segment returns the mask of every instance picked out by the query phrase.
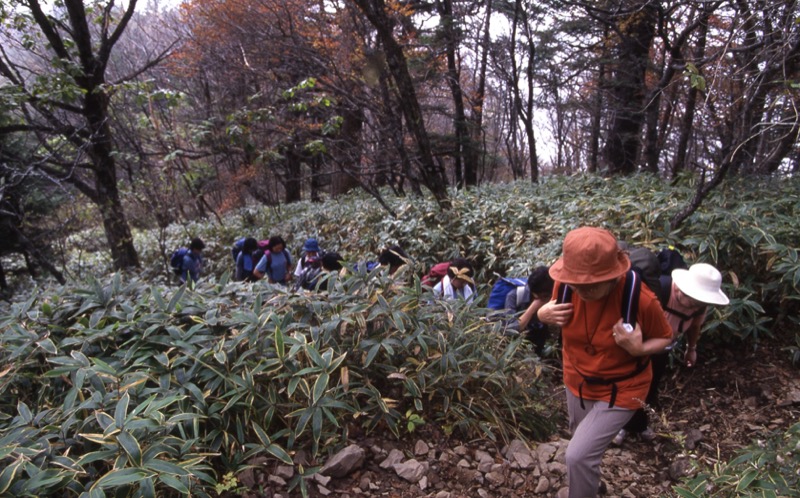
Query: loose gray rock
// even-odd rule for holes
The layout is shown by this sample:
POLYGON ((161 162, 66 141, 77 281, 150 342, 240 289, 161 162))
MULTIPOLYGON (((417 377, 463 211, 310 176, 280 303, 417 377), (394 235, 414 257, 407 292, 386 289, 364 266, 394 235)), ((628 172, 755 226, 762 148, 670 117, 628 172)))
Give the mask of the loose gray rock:
POLYGON ((286 480, 291 479, 294 475, 294 467, 286 465, 278 465, 275 470, 273 474, 286 480))
POLYGON ((505 456, 511 463, 511 467, 515 469, 521 469, 525 470, 534 468, 536 462, 534 459, 532 454, 529 449, 525 444, 525 443, 519 440, 513 440, 506 450, 505 456))
POLYGON ((521 451, 530 451, 527 445, 522 441, 518 439, 515 439, 510 442, 508 446, 504 448, 504 456, 508 459, 510 459, 511 455, 516 452, 521 451))
POLYGON ((469 468, 472 466, 471 465, 466 459, 462 459, 457 463, 457 467, 464 468, 469 468))
POLYGON ((566 451, 569 444, 569 440, 564 439, 560 439, 557 445, 556 456, 555 454, 554 460, 561 463, 566 464, 566 451))
POLYGON ((280 477, 276 475, 270 475, 268 478, 268 482, 271 484, 278 485, 276 486, 282 487, 286 486, 287 482, 287 481, 280 477))
POLYGON ((480 472, 485 473, 491 472, 494 465, 494 462, 491 460, 487 461, 481 461, 479 462, 477 467, 480 472))
POLYGON ((327 486, 331 479, 331 477, 322 475, 318 473, 317 473, 312 476, 313 480, 320 484, 324 486, 327 486))
POLYGON ((478 489, 477 494, 482 498, 489 498, 490 496, 489 492, 488 491, 481 488, 482 489, 478 489))
POLYGON ((534 468, 537 462, 534 459, 531 453, 527 451, 514 452, 512 458, 512 467, 515 463, 517 468, 524 470, 528 470, 534 468))
POLYGON ((249 467, 236 475, 242 485, 248 488, 254 488, 256 484, 255 469, 267 462, 267 458, 262 456, 251 459, 248 462, 249 467))
POLYGON ((319 493, 323 496, 329 496, 331 493, 331 491, 325 487, 321 485, 318 485, 318 489, 319 493))
POLYGON ((484 475, 476 469, 461 469, 462 474, 464 483, 471 482, 476 482, 479 484, 483 484, 484 480, 484 475))
POLYGON ((550 482, 547 477, 541 476, 538 481, 537 485, 534 491, 535 494, 542 494, 547 493, 550 489, 550 482))
POLYGON ((567 487, 563 487, 556 493, 556 498, 569 498, 569 488, 567 487))
POLYGON ((486 481, 495 486, 502 486, 506 481, 506 477, 500 472, 488 472, 485 477, 486 481))
POLYGON ((365 458, 365 451, 357 445, 352 444, 348 446, 336 454, 328 460, 319 472, 321 474, 333 477, 341 478, 346 476, 355 470, 359 469, 363 465, 365 458))
POLYGON ((548 463, 553 460, 556 453, 557 449, 556 445, 549 443, 545 443, 538 445, 535 451, 538 458, 540 464, 544 464, 548 463))
POLYGON ((415 445, 414 452, 415 456, 427 455, 430 449, 427 443, 421 440, 418 440, 415 445))
POLYGON ((402 462, 405 456, 404 456, 403 452, 397 449, 392 449, 386 458, 381 462, 379 466, 384 469, 388 469, 392 468, 396 464, 402 462))
POLYGON ((684 458, 679 458, 672 463, 669 467, 669 473, 670 477, 673 481, 677 481, 687 475, 691 467, 688 459, 684 458))
POLYGON ((550 473, 561 475, 566 475, 567 471, 567 466, 559 462, 551 462, 547 467, 550 473))
POLYGON ((480 450, 476 450, 475 453, 474 459, 479 462, 492 461, 493 463, 493 457, 487 452, 480 450))
POLYGON ((419 480, 418 484, 421 490, 423 490, 427 489, 428 485, 428 481, 427 476, 424 476, 419 480))
POLYGON ((415 459, 411 459, 405 462, 395 464, 393 467, 398 476, 407 481, 413 483, 418 483, 429 469, 429 464, 426 462, 420 462, 415 459))
POLYGON ((704 438, 703 432, 698 429, 691 429, 686 433, 685 442, 685 447, 689 450, 693 450, 697 447, 698 443, 702 441, 704 438))
POLYGON ((465 456, 469 453, 469 449, 466 446, 460 445, 453 449, 454 453, 455 453, 460 456, 465 456))
POLYGON ((448 491, 446 491, 442 490, 444 491, 439 491, 435 496, 434 498, 451 498, 451 493, 448 491))

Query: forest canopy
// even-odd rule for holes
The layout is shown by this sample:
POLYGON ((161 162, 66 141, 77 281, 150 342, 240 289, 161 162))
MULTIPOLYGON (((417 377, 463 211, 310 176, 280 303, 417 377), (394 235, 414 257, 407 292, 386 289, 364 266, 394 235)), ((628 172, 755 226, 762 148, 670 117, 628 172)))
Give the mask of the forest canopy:
MULTIPOLYGON (((370 1, 201 0, 165 5, 156 2, 0 1, 0 158, 3 199, 13 202, 14 190, 22 181, 59 191, 58 198, 78 201, 50 213, 60 231, 72 231, 99 221, 116 269, 140 264, 129 226, 156 226, 210 216, 254 202, 270 205, 331 197, 361 187, 383 203, 383 188, 402 194, 431 194, 443 210, 451 205, 449 189, 515 179, 540 180, 543 176, 589 172, 620 176, 648 170, 668 182, 687 171, 700 177, 696 195, 671 221, 677 227, 726 176, 789 175, 798 169, 798 68, 800 45, 797 2, 690 1, 541 2, 488 0, 370 1)), ((2 210, 9 224, 26 230, 24 216, 12 209, 2 210)), ((7 250, 32 251, 17 244, 7 250)))

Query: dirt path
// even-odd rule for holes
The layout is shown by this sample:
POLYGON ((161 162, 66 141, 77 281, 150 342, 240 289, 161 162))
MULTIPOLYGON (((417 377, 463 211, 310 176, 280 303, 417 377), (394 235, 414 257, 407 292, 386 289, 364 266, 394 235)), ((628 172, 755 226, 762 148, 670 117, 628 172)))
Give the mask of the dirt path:
MULTIPOLYGON (((671 490, 678 476, 692 473, 695 465, 710 467, 716 462, 729 460, 736 450, 773 431, 787 428, 800 418, 800 373, 789 364, 789 354, 776 345, 764 344, 756 353, 750 348, 722 351, 714 361, 702 361, 693 369, 680 368, 669 370, 662 398, 663 409, 653 426, 659 436, 652 443, 629 439, 620 447, 611 447, 605 454, 602 470, 608 496, 635 497, 676 496, 671 490)), ((443 438, 434 427, 427 427, 402 441, 375 435, 354 442, 364 450, 364 464, 344 477, 309 482, 309 496, 418 498, 562 496, 566 485, 563 455, 568 436, 563 426, 551 441, 541 443, 530 452, 531 462, 510 450, 486 440, 469 442, 443 438), (381 463, 393 449, 402 451, 402 459, 424 477, 401 478, 395 468, 381 463)), ((276 470, 264 467, 255 471, 249 492, 242 492, 242 496, 280 498, 300 496, 296 491, 290 493, 274 475, 276 470)))

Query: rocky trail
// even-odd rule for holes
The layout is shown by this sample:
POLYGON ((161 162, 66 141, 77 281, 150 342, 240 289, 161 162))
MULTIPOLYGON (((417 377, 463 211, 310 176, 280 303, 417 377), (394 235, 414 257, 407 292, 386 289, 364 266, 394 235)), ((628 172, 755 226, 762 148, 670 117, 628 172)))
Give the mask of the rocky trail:
MULTIPOLYGON (((715 361, 703 362, 693 369, 679 368, 670 370, 661 399, 663 406, 652 427, 659 435, 652 443, 629 438, 619 447, 610 447, 603 460, 602 473, 607 496, 632 497, 676 496, 671 487, 682 477, 693 473, 697 465, 708 467, 719 461, 728 461, 736 450, 773 431, 787 428, 800 417, 800 375, 789 363, 788 354, 777 346, 764 345, 757 349, 724 350, 715 361)), ((441 498, 566 496, 566 469, 563 458, 569 436, 564 427, 547 442, 496 444, 490 440, 464 441, 444 437, 436 428, 426 425, 409 437, 399 440, 374 434, 358 440, 328 460, 323 471, 307 480, 309 497, 338 497, 441 498)), ((302 495, 297 489, 289 491, 287 485, 295 475, 291 466, 275 466, 262 459, 251 462, 254 467, 239 476, 240 487, 231 496, 278 498, 294 498, 302 495)))

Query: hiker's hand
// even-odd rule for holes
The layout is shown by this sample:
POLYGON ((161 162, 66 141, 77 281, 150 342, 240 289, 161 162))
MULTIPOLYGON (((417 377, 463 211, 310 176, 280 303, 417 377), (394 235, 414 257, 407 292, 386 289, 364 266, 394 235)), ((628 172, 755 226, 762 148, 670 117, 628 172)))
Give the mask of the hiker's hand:
POLYGON ((613 326, 612 331, 614 339, 617 345, 624 349, 633 356, 642 356, 642 332, 638 322, 632 332, 627 332, 623 326, 622 318, 613 326))
POLYGON ((539 320, 543 323, 548 324, 562 326, 566 325, 571 319, 573 312, 573 307, 572 303, 557 304, 555 298, 539 308, 537 315, 539 320))
POLYGON ((685 366, 690 368, 696 365, 697 358, 697 354, 696 349, 691 349, 687 347, 684 357, 685 366))

